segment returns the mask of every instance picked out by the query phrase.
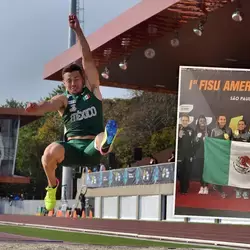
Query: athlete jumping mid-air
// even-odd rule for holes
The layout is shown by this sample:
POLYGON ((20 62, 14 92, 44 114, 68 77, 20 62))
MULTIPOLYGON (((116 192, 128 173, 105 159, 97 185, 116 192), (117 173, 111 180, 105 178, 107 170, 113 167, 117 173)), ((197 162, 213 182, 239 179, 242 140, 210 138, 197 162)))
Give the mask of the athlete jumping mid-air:
POLYGON ((66 90, 65 94, 55 96, 51 100, 38 103, 29 103, 26 108, 26 112, 44 113, 49 112, 58 111, 62 119, 66 129, 65 137, 65 141, 54 142, 46 148, 42 157, 42 163, 48 182, 47 193, 45 199, 45 206, 47 210, 52 210, 56 204, 56 193, 59 183, 55 175, 55 171, 58 165, 70 166, 93 165, 99 163, 101 156, 110 152, 117 132, 117 126, 116 122, 112 120, 108 121, 104 130, 103 118, 102 99, 100 88, 99 74, 94 62, 89 46, 79 24, 78 18, 74 15, 69 15, 69 26, 75 31, 82 54, 82 62, 84 71, 79 65, 73 64, 63 69, 62 73, 63 83, 66 90))

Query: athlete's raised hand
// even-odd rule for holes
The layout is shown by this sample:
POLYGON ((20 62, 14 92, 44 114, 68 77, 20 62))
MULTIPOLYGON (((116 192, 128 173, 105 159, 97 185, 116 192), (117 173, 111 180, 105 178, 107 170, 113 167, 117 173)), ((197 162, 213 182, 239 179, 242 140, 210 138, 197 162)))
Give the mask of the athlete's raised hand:
POLYGON ((69 15, 69 24, 70 28, 71 28, 76 31, 80 29, 81 28, 79 22, 79 21, 76 15, 69 15))

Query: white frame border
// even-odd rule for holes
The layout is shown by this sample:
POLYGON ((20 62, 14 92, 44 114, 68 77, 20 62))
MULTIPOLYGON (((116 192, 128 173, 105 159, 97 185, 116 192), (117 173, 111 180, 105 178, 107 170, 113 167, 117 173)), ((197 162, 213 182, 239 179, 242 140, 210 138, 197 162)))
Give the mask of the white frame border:
POLYGON ((173 217, 176 218, 206 219, 209 219, 214 218, 212 219, 227 220, 238 221, 240 220, 249 221, 250 224, 250 218, 234 217, 224 217, 208 216, 204 216, 184 215, 176 215, 175 212, 176 192, 176 182, 177 172, 176 174, 177 168, 178 147, 178 137, 177 139, 178 134, 178 130, 179 112, 180 100, 181 80, 181 74, 183 69, 195 69, 202 70, 200 69, 207 70, 228 71, 237 71, 250 72, 250 69, 232 68, 214 67, 210 67, 190 66, 179 66, 179 70, 178 89, 177 115, 176 126, 176 134, 175 141, 176 139, 175 156, 174 179, 173 206, 173 217))

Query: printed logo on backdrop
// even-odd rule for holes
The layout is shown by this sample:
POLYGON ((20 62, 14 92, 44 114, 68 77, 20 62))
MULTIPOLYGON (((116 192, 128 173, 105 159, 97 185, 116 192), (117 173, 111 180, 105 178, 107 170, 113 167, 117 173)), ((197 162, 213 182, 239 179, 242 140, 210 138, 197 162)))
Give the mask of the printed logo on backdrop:
POLYGON ((128 169, 128 182, 130 185, 134 185, 136 182, 136 168, 130 169, 132 168, 128 169))
POLYGON ((137 169, 135 168, 126 168, 124 171, 124 185, 135 185, 136 183, 136 175, 137 169))
POLYGON ((141 167, 142 177, 142 184, 147 184, 151 183, 149 184, 153 183, 153 178, 152 180, 153 174, 153 168, 151 167, 143 167, 142 169, 141 167))
POLYGON ((110 172, 108 171, 104 171, 99 173, 102 173, 102 187, 109 187, 109 180, 110 172))
POLYGON ((174 180, 174 167, 170 164, 166 165, 160 165, 159 168, 159 180, 158 182, 159 184, 164 183, 172 183, 174 180))
POLYGON ((142 169, 138 168, 136 170, 136 184, 139 184, 141 179, 141 170, 142 169))
POLYGON ((181 113, 186 113, 186 114, 191 112, 193 110, 194 106, 195 105, 189 104, 182 104, 181 106, 180 104, 179 111, 181 113))
MULTIPOLYGON (((193 111, 194 107, 194 105, 190 104, 181 104, 179 107, 179 113, 183 113, 188 114, 192 111, 193 111)), ((195 120, 195 117, 191 116, 189 116, 189 125, 193 123, 193 121, 196 125, 198 121, 197 117, 195 120)), ((207 125, 210 125, 212 123, 213 119, 212 117, 206 116, 207 125)), ((181 116, 179 119, 179 124, 181 124, 181 116)))
POLYGON ((131 168, 108 171, 99 172, 95 172, 86 174, 86 182, 89 188, 93 188, 123 186, 140 185, 155 184, 174 183, 174 164, 172 163, 170 164, 164 164, 155 166, 145 167, 131 168))
POLYGON ((88 186, 91 184, 90 178, 90 174, 88 173, 86 173, 85 181, 88 186))
POLYGON ((128 177, 128 169, 126 169, 128 168, 124 169, 123 180, 124 185, 127 185, 128 177))
POLYGON ((153 182, 156 183, 157 183, 159 179, 159 170, 158 166, 155 166, 154 170, 153 168, 153 176, 152 174, 153 182))
POLYGON ((99 178, 98 177, 100 176, 95 173, 93 173, 89 174, 89 172, 86 176, 86 182, 89 187, 95 187, 99 186, 99 181, 98 183, 99 178))
POLYGON ((113 176, 112 171, 107 172, 109 173, 109 186, 112 186, 113 178, 113 176))
POLYGON ((96 187, 94 186, 99 186, 99 175, 100 177, 99 173, 92 173, 90 176, 90 180, 91 186, 96 187))
POLYGON ((103 185, 103 173, 101 170, 99 173, 99 187, 102 187, 103 185))
POLYGON ((124 185, 123 174, 124 170, 123 169, 121 170, 116 170, 112 172, 113 174, 113 179, 112 186, 122 186, 124 185))

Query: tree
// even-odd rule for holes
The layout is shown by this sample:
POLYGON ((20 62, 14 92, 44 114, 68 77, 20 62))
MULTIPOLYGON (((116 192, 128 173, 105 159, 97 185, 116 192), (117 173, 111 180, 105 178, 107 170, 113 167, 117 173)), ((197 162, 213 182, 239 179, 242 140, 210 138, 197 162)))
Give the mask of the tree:
POLYGON ((6 100, 6 103, 0 107, 7 108, 22 108, 26 107, 26 103, 22 102, 19 102, 15 100, 13 98, 9 100, 6 100))
POLYGON ((175 95, 162 94, 156 93, 149 93, 141 91, 131 91, 131 99, 109 99, 104 101, 104 115, 106 119, 114 119, 118 121, 118 124, 122 131, 115 143, 114 147, 114 151, 121 164, 125 166, 127 162, 132 160, 132 156, 133 148, 138 147, 142 147, 145 155, 151 154, 162 150, 168 147, 173 146, 175 138, 174 128, 176 119, 177 99, 175 95))
POLYGON ((174 147, 175 143, 175 135, 176 131, 175 127, 166 127, 161 130, 156 132, 153 134, 152 135, 150 139, 149 146, 150 151, 155 152, 156 152, 172 147, 174 147))
POLYGON ((54 89, 53 88, 52 93, 50 93, 48 97, 45 99, 49 99, 53 97, 54 96, 62 94, 65 92, 65 89, 63 84, 61 84, 57 86, 58 87, 54 89))
MULTIPOLYGON (((19 132, 18 149, 16 159, 16 164, 15 173, 20 175, 27 176, 31 177, 31 184, 24 187, 30 194, 29 198, 33 195, 38 198, 42 198, 45 192, 44 188, 47 184, 47 180, 42 167, 41 159, 43 152, 47 145, 54 141, 62 138, 63 130, 63 126, 60 118, 58 114, 54 112, 55 113, 47 113, 41 118, 21 128, 19 132)), ((23 108, 27 105, 24 103, 15 101, 14 99, 6 100, 6 104, 2 107, 23 108)), ((63 90, 62 86, 58 86, 58 88, 53 90, 53 91, 49 96, 49 98, 57 94, 61 94, 63 90)), ((58 192, 58 196, 60 196, 60 192, 58 192)), ((15 186, 12 187, 15 189, 15 186)))

